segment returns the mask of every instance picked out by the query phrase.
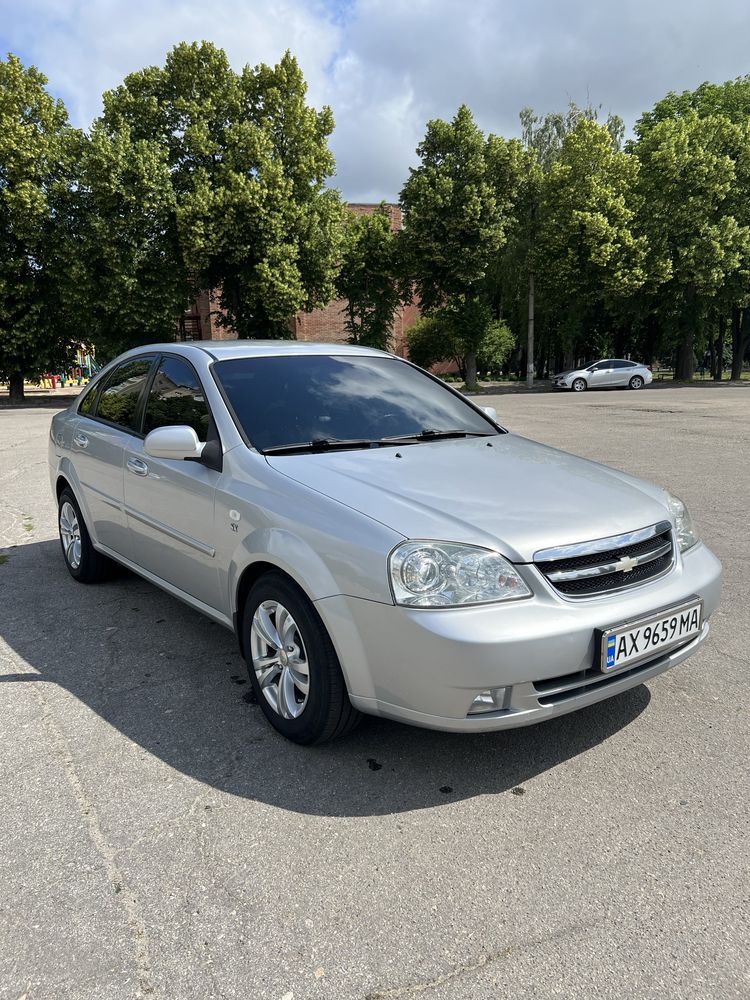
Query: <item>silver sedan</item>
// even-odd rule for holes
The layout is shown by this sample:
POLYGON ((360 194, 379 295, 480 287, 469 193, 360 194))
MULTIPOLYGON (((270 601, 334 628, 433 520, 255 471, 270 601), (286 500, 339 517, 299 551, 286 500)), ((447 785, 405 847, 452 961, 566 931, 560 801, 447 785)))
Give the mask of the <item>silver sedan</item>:
POLYGON ((531 724, 615 695, 684 661, 705 642, 720 593, 721 565, 699 539, 683 502, 653 484, 519 437, 497 424, 495 416, 408 362, 382 352, 350 346, 277 342, 158 344, 128 352, 104 369, 69 409, 53 417, 49 449, 51 484, 58 507, 63 558, 73 579, 88 584, 103 580, 118 562, 235 632, 260 706, 270 723, 289 739, 308 745, 344 734, 364 712, 437 729, 474 732, 531 724))
POLYGON ((590 388, 626 387, 631 389, 638 390, 651 383, 653 379, 652 371, 646 366, 637 362, 623 359, 604 359, 582 368, 561 373, 553 377, 553 388, 568 389, 577 392, 582 392, 590 388))

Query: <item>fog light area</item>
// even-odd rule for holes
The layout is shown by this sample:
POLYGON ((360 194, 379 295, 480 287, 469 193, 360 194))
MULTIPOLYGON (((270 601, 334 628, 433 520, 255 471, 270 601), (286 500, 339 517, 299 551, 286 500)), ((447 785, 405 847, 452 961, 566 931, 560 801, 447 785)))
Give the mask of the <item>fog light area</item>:
POLYGON ((468 715, 474 715, 497 711, 509 708, 511 687, 499 687, 497 688, 487 689, 478 693, 474 699, 469 710, 468 715))

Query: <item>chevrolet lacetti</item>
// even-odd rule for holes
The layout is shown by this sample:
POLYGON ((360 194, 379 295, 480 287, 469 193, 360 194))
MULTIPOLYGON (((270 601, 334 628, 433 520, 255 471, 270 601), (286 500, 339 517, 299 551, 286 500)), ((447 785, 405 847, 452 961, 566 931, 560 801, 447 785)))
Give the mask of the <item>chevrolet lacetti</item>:
POLYGON ((475 732, 532 724, 605 699, 652 678, 692 656, 706 639, 720 592, 721 566, 699 540, 683 502, 655 485, 507 432, 493 415, 405 360, 374 350, 343 345, 237 341, 159 344, 127 352, 104 369, 69 408, 52 420, 49 455, 63 554, 71 576, 85 584, 103 579, 114 562, 122 564, 235 632, 260 706, 273 727, 300 744, 320 742, 342 734, 365 712, 435 729, 475 732))

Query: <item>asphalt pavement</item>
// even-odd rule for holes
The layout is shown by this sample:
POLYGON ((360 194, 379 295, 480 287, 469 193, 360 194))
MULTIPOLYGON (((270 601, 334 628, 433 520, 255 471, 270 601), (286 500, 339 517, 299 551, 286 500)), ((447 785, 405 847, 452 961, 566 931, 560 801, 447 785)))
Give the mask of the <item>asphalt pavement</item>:
POLYGON ((60 553, 47 470, 47 439, 52 408, 0 409, 0 999, 5 1000, 212 1000, 460 1000, 636 999, 645 1000, 750 998, 749 758, 750 596, 750 388, 656 386, 641 392, 483 396, 511 430, 654 480, 686 500, 702 536, 725 563, 725 594, 706 647, 686 664, 615 699, 537 727, 483 736, 446 735, 370 718, 347 740, 317 749, 298 749, 272 732, 247 697, 249 684, 232 635, 132 574, 92 588, 78 585, 68 575, 60 553))

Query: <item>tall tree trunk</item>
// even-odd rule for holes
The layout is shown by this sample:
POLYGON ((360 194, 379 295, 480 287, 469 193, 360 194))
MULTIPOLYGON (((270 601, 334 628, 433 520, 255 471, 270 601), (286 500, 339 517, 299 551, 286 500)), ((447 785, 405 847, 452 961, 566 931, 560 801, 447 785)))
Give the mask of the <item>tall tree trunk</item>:
POLYGON ((23 402, 25 397, 24 392, 24 378, 22 372, 11 372, 9 383, 9 397, 11 403, 19 403, 23 402))
POLYGON ((686 303, 681 312, 679 322, 680 339, 677 349, 674 376, 674 380, 692 381, 695 371, 694 339, 695 335, 695 294, 693 290, 688 290, 686 303))
POLYGON ((734 305, 732 311, 732 360, 731 379, 738 382, 741 378, 744 357, 750 338, 750 308, 745 307, 742 311, 734 305))
POLYGON ((712 343, 712 350, 714 357, 713 377, 714 381, 721 381, 723 376, 723 363, 724 343, 726 327, 726 318, 722 313, 719 317, 717 338, 712 343))
POLYGON ((527 388, 532 388, 534 383, 534 332, 535 310, 535 279, 534 272, 530 270, 529 274, 528 297, 528 319, 527 342, 527 388))
POLYGON ((470 352, 465 355, 465 372, 464 376, 466 385, 469 389, 474 390, 477 386, 477 357, 476 352, 470 352))

